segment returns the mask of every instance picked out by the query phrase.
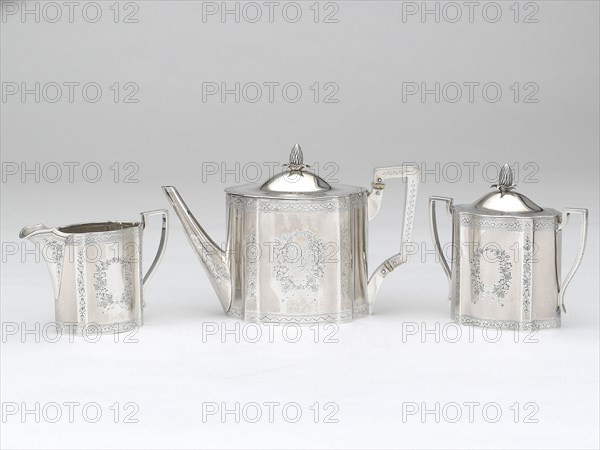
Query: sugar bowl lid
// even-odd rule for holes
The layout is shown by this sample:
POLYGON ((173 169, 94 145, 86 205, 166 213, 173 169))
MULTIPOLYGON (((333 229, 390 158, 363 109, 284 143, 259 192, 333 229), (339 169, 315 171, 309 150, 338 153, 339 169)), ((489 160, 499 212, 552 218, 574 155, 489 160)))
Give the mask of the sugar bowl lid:
POLYGON ((511 167, 506 163, 500 171, 497 184, 492 185, 496 190, 485 195, 476 201, 472 205, 475 210, 486 211, 497 213, 524 213, 524 214, 541 212, 543 209, 526 196, 514 190, 518 187, 514 183, 514 177, 511 167))
POLYGON ((283 169, 263 183, 256 183, 230 187, 224 190, 229 194, 258 198, 283 199, 303 199, 308 200, 313 198, 317 199, 343 197, 366 192, 366 189, 360 187, 344 185, 336 183, 332 186, 320 176, 309 170, 310 166, 304 163, 303 151, 297 143, 292 149, 289 158, 289 162, 283 165, 283 169))

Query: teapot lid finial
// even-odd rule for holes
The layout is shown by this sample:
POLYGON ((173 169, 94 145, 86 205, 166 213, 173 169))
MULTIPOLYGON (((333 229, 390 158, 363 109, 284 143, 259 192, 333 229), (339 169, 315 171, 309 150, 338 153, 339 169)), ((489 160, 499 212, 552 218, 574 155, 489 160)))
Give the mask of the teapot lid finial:
POLYGON ((299 144, 295 144, 291 151, 290 156, 290 165, 302 165, 303 163, 303 155, 302 150, 299 144))
POLYGON ((282 194, 312 194, 325 192, 331 190, 331 186, 327 182, 317 175, 309 171, 303 171, 311 166, 304 164, 302 150, 299 144, 295 144, 290 153, 289 162, 282 165, 287 169, 282 172, 275 175, 264 183, 260 188, 261 191, 273 194, 277 193, 282 194))
POLYGON ((289 163, 283 166, 288 168, 292 171, 301 171, 305 168, 309 168, 310 166, 303 164, 303 153, 301 148, 299 144, 295 144, 290 153, 289 163))

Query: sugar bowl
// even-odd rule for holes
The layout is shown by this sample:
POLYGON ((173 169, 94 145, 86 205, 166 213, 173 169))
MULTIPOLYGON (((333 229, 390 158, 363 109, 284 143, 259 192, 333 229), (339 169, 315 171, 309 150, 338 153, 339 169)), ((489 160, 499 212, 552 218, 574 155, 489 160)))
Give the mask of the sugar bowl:
POLYGON ((588 209, 568 208, 561 212, 548 208, 540 207, 526 196, 515 191, 512 169, 504 164, 494 190, 471 204, 453 205, 453 199, 444 197, 430 197, 430 228, 437 255, 450 283, 451 314, 453 319, 461 324, 520 330, 559 327, 561 322, 561 311, 566 312, 564 304, 564 293, 581 262, 586 244, 588 209), (574 263, 565 277, 561 280, 561 232, 573 215, 581 216, 581 232, 578 251, 574 263), (439 239, 435 207, 437 202, 445 202, 447 211, 452 217, 452 229, 451 262, 447 261, 439 239))

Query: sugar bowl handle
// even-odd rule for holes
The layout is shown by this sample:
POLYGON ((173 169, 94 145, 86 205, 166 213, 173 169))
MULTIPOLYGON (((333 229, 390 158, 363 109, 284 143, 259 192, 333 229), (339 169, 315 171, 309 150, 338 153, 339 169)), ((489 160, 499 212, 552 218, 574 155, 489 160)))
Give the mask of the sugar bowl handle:
POLYGON ((409 260, 409 254, 406 247, 411 243, 416 201, 419 183, 419 167, 414 164, 404 164, 406 165, 387 167, 375 168, 371 191, 368 197, 368 218, 370 222, 377 214, 381 205, 386 179, 399 178, 406 180, 405 204, 402 229, 400 252, 393 255, 380 264, 370 277, 368 284, 368 300, 371 313, 377 292, 384 278, 397 267, 409 260))
POLYGON ((582 260, 586 244, 588 223, 588 210, 580 208, 566 208, 562 213, 561 220, 557 231, 562 230, 568 223, 571 215, 574 214, 581 215, 581 229, 579 247, 577 255, 572 267, 559 287, 558 305, 566 314, 566 310, 564 302, 564 293, 578 268, 582 260))
MULTIPOLYGON (((451 276, 450 266, 444 255, 439 238, 436 213, 436 207, 435 203, 439 201, 446 203, 446 210, 448 214, 452 215, 453 198, 431 196, 429 200, 429 205, 430 221, 429 219, 431 237, 435 247, 436 256, 440 262, 449 282, 449 288, 450 290, 451 276)), ((449 291, 449 300, 451 295, 449 291)))
POLYGON ((157 253, 150 267, 143 278, 143 285, 145 285, 153 274, 158 266, 163 256, 166 246, 168 234, 168 211, 163 209, 164 210, 156 210, 143 212, 141 213, 143 228, 145 230, 149 217, 160 215, 162 218, 162 223, 161 236, 157 253))

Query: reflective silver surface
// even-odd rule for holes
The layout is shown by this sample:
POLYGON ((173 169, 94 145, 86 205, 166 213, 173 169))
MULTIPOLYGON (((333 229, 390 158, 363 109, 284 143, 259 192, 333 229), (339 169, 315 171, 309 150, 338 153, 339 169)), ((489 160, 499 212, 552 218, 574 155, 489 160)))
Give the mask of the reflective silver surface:
POLYGON ((20 233, 20 238, 27 238, 39 246, 50 273, 54 290, 56 323, 76 334, 101 332, 106 333, 126 331, 143 324, 143 287, 159 265, 165 249, 168 232, 168 214, 166 209, 141 213, 141 222, 110 222, 79 224, 55 228, 50 228, 40 224, 23 228, 20 233), (148 218, 159 214, 162 218, 161 237, 157 253, 147 273, 142 277, 142 237, 148 218))
POLYGON ((511 192, 514 188, 509 166, 505 166, 501 172, 498 189, 472 204, 464 205, 453 205, 453 199, 444 197, 430 197, 430 230, 437 254, 450 285, 451 314, 454 320, 464 324, 524 330, 529 329, 559 327, 561 318, 561 306, 564 312, 564 293, 583 257, 587 233, 587 210, 567 208, 562 214, 552 209, 541 208, 522 194, 511 192), (565 279, 561 282, 561 231, 572 214, 581 215, 581 233, 579 247, 576 259, 565 279), (437 227, 436 202, 444 202, 448 213, 452 215, 452 242, 449 248, 441 245, 437 227), (451 253, 450 263, 446 258, 447 253, 451 253))
POLYGON ((329 191, 333 188, 327 182, 317 175, 304 170, 310 166, 305 165, 303 161, 303 154, 300 147, 297 143, 291 151, 289 164, 283 166, 289 169, 275 175, 264 183, 259 189, 263 192, 276 195, 283 194, 312 194, 329 191))
POLYGON ((191 244, 198 256, 226 313, 246 321, 306 324, 325 322, 346 322, 367 315, 372 311, 377 291, 384 278, 398 266, 408 261, 408 254, 405 249, 411 237, 419 178, 418 166, 410 165, 375 169, 372 190, 352 186, 330 185, 307 169, 299 146, 295 146, 284 171, 262 184, 248 185, 226 189, 227 215, 227 243, 224 251, 206 234, 174 187, 162 187, 181 222, 191 244), (407 182, 400 251, 381 263, 369 279, 367 263, 367 222, 376 215, 381 203, 386 179, 401 178, 407 182))

